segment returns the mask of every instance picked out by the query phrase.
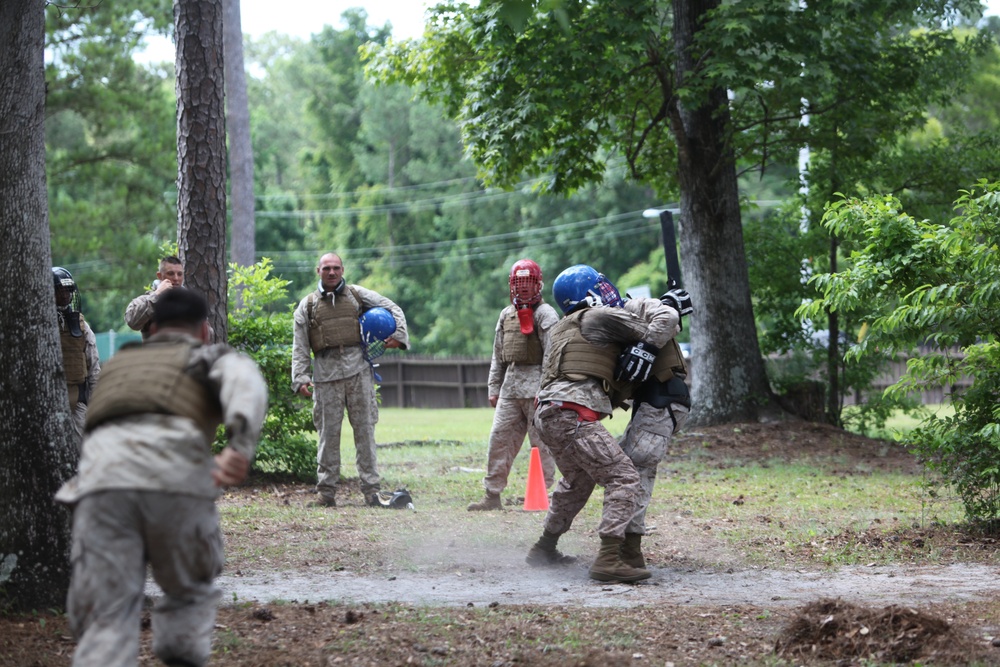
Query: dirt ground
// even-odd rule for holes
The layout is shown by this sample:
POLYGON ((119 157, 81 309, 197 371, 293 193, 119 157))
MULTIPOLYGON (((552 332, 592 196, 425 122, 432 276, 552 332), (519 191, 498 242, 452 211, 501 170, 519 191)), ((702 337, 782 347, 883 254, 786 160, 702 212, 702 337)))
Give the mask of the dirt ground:
MULTIPOLYGON (((586 577, 592 555, 581 553, 579 564, 555 570, 525 568, 523 558, 528 543, 519 536, 526 525, 535 532, 539 516, 523 522, 524 513, 506 511, 500 520, 515 546, 508 552, 476 545, 477 518, 449 526, 426 540, 441 547, 424 555, 411 539, 405 561, 369 544, 370 534, 344 517, 355 508, 345 507, 333 520, 337 542, 320 556, 298 548, 317 528, 294 524, 277 531, 252 526, 250 543, 236 542, 219 585, 222 591, 212 666, 471 665, 510 667, 517 665, 864 665, 885 664, 1000 665, 1000 593, 995 539, 929 527, 902 532, 906 544, 949 543, 931 563, 917 550, 899 565, 867 564, 823 570, 799 567, 796 553, 788 553, 786 566, 750 566, 734 554, 713 554, 713 566, 698 556, 705 539, 691 529, 680 547, 656 533, 644 542, 653 578, 636 585, 601 584, 586 577)), ((847 475, 867 470, 917 471, 913 458, 897 446, 816 424, 796 423, 729 425, 686 433, 674 442, 672 460, 696 454, 709 466, 724 468, 761 458, 805 462, 814 457, 836 460, 847 475)), ((69 664, 74 644, 61 614, 0 617, 0 667, 45 667, 69 664)), ((309 486, 259 481, 229 494, 223 503, 271 502, 294 510, 310 498, 309 486)), ((364 525, 392 541, 391 511, 358 509, 354 513, 364 525)), ((148 611, 143 618, 142 666, 159 664, 151 655, 148 611)), ((418 516, 427 530, 442 520, 429 510, 418 516)), ((154 600, 159 590, 151 583, 146 593, 154 600)), ((850 540, 883 539, 861 534, 850 540)))

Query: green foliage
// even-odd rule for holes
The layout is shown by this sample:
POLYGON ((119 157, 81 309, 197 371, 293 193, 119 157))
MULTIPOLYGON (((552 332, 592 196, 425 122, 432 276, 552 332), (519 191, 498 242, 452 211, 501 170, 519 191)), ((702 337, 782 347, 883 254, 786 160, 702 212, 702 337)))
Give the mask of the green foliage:
MULTIPOLYGON (((291 392, 290 386, 293 325, 291 309, 271 310, 286 301, 288 281, 271 275, 271 262, 266 257, 253 266, 245 267, 230 264, 228 325, 229 329, 229 344, 246 353, 257 363, 267 383, 269 391, 269 407, 254 465, 255 470, 273 473, 288 473, 305 480, 314 478, 317 448, 312 433, 311 405, 306 400, 291 392)), ((217 449, 225 443, 216 442, 217 449)))
POLYGON ((828 308, 868 323, 867 335, 849 350, 848 356, 859 361, 895 354, 910 355, 905 376, 885 392, 888 398, 901 398, 927 385, 952 387, 961 376, 972 380, 969 390, 952 394, 955 415, 943 418, 931 417, 908 440, 925 461, 957 489, 970 519, 994 522, 1000 519, 1000 401, 1000 316, 1000 184, 980 181, 977 188, 963 193, 956 202, 957 215, 945 225, 912 218, 902 211, 898 200, 889 196, 865 200, 847 199, 831 205, 824 222, 835 235, 857 240, 860 248, 851 255, 852 267, 839 273, 818 275, 812 280, 823 296, 798 310, 804 317, 816 317, 828 308))
POLYGON ((155 269, 157 245, 175 236, 176 216, 173 191, 177 173, 175 105, 172 70, 140 65, 133 58, 149 35, 169 33, 173 26, 170 0, 131 0, 124 2, 46 4, 46 166, 53 263, 69 268, 80 285, 87 319, 96 331, 125 328, 122 316, 125 305, 151 281, 155 269))

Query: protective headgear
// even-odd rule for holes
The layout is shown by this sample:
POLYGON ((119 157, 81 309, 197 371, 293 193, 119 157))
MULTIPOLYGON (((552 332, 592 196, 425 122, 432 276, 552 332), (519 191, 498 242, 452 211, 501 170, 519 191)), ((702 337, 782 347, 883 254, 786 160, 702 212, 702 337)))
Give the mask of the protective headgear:
POLYGON ((521 333, 525 335, 531 334, 534 329, 534 308, 542 301, 542 289, 543 285, 542 272, 537 263, 529 259, 521 259, 514 263, 511 269, 509 277, 510 299, 518 314, 521 333))
POLYGON ((373 370, 375 381, 381 384, 382 378, 375 369, 379 365, 372 362, 385 352, 385 342, 396 330, 396 320, 387 309, 380 307, 374 307, 364 312, 359 319, 361 330, 362 344, 364 356, 373 370))
POLYGON ((590 266, 581 264, 567 268, 557 276, 553 284, 553 297, 564 314, 568 314, 581 307, 589 307, 601 305, 616 307, 623 307, 624 303, 616 287, 603 275, 590 266))
POLYGON ((70 291, 76 291, 77 287, 73 278, 69 271, 61 267, 52 267, 52 271, 55 289, 61 287, 70 291))
POLYGON ((511 302, 515 307, 534 306, 541 302, 542 298, 543 279, 541 269, 537 263, 529 259, 521 259, 514 263, 511 269, 509 277, 510 295, 511 302))
POLYGON ((64 319, 67 328, 73 336, 78 338, 83 335, 80 323, 80 294, 75 282, 69 271, 61 267, 53 267, 52 270, 57 308, 64 319))
POLYGON ((411 496, 405 488, 397 490, 390 495, 384 494, 380 492, 373 495, 369 503, 370 506, 374 506, 392 509, 414 509, 413 501, 411 496))
POLYGON ((384 341, 396 332, 396 323, 395 319, 387 309, 380 307, 375 307, 366 311, 361 315, 360 320, 362 339, 366 345, 378 341, 384 341))

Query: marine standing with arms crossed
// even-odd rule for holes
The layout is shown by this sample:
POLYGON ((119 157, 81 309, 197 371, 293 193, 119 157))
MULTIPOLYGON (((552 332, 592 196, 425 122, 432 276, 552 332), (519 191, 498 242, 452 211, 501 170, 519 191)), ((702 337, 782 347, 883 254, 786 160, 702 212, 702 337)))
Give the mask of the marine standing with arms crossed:
POLYGON ((556 311, 544 302, 542 272, 537 263, 529 259, 521 259, 513 264, 509 277, 511 304, 502 310, 497 323, 488 382, 489 400, 495 411, 488 443, 487 475, 483 480, 485 495, 484 500, 468 505, 468 511, 498 510, 502 507, 500 495, 506 486, 511 468, 527 434, 532 447, 538 447, 546 486, 550 489, 554 481, 555 463, 533 423, 535 398, 541 377, 541 365, 550 329, 559 320, 556 311))
POLYGON ((376 292, 357 285, 348 285, 344 278, 344 263, 338 255, 329 252, 320 258, 318 267, 319 283, 317 289, 301 300, 294 313, 292 365, 292 389, 303 396, 314 398, 313 417, 318 434, 317 505, 335 508, 337 487, 340 479, 340 440, 345 408, 354 433, 357 466, 363 496, 367 505, 379 506, 380 477, 377 468, 374 428, 378 418, 374 372, 364 353, 359 318, 365 310, 377 307, 388 309, 396 323, 396 330, 385 343, 386 348, 408 349, 409 345, 406 321, 402 309, 392 301, 376 292))

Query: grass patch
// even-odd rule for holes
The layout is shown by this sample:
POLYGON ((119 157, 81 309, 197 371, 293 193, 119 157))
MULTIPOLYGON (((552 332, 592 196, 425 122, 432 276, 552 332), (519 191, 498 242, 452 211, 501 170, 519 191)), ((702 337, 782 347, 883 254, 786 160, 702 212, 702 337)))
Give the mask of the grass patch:
MULTIPOLYGON (((865 439, 826 427, 805 424, 792 430, 720 427, 692 432, 696 446, 676 446, 661 465, 647 521, 652 559, 658 565, 680 564, 710 567, 835 567, 844 565, 955 561, 996 562, 999 556, 964 538, 962 506, 954 496, 928 493, 922 471, 891 441, 865 439)), ((234 492, 220 504, 226 534, 233 536, 226 549, 235 567, 249 570, 312 567, 368 573, 380 570, 452 572, 492 558, 519 560, 539 533, 544 513, 521 510, 528 474, 528 444, 524 445, 513 466, 503 497, 505 512, 469 513, 465 506, 482 497, 488 435, 493 413, 491 409, 423 410, 384 408, 375 434, 381 444, 393 440, 414 443, 378 448, 378 461, 384 490, 407 487, 413 498, 416 512, 366 508, 358 492, 353 439, 346 422, 342 445, 342 474, 346 481, 335 510, 304 507, 313 494, 310 484, 263 485, 234 492), (453 537, 461 525, 462 539, 453 537)), ((560 543, 564 551, 587 557, 594 554, 604 492, 599 487, 560 543)), ((619 435, 627 424, 627 413, 605 423, 619 435)))
MULTIPOLYGON (((950 404, 928 404, 918 410, 907 414, 901 410, 895 411, 887 420, 883 428, 871 430, 867 432, 856 431, 870 437, 896 441, 902 441, 908 433, 916 428, 930 415, 936 415, 941 418, 948 417, 954 415, 954 407, 950 404)), ((849 421, 849 415, 857 410, 857 406, 846 406, 844 410, 845 421, 849 421)))

